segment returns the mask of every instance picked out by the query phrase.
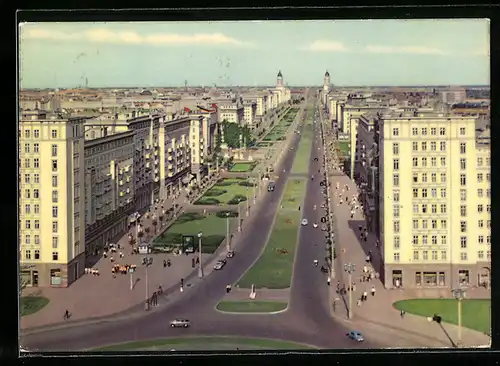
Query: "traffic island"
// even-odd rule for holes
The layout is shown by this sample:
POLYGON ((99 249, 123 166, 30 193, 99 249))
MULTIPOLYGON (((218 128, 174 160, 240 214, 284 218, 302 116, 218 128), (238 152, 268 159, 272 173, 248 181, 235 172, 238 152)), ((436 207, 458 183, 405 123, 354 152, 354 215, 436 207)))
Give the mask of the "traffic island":
POLYGON ((221 312, 236 313, 275 313, 285 311, 287 308, 288 304, 287 302, 265 301, 261 301, 249 300, 247 301, 221 301, 216 307, 217 310, 221 312))
POLYGON ((248 350, 280 350, 284 349, 291 350, 311 350, 317 348, 312 346, 298 343, 281 340, 257 338, 229 337, 181 337, 179 338, 167 338, 125 343, 117 344, 90 350, 93 351, 164 351, 220 351, 225 350, 229 351, 248 350))
MULTIPOLYGON (((402 310, 409 314, 412 314, 428 318, 437 315, 441 317, 442 322, 458 325, 458 311, 457 300, 453 299, 411 299, 394 302, 393 307, 400 311, 402 310)), ((491 333, 491 299, 463 299, 462 302, 462 326, 471 329, 487 334, 491 333)))

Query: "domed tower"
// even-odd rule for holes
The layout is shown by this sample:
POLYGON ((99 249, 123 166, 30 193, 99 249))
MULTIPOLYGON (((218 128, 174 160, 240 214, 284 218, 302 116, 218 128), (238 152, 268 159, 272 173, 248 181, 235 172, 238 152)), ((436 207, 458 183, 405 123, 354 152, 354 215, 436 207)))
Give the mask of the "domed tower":
POLYGON ((280 70, 277 76, 277 83, 276 87, 279 88, 283 88, 284 84, 283 86, 283 76, 281 72, 281 70, 280 70))
POLYGON ((331 84, 330 83, 330 75, 328 71, 327 70, 324 76, 324 82, 323 89, 327 94, 328 92, 331 84))

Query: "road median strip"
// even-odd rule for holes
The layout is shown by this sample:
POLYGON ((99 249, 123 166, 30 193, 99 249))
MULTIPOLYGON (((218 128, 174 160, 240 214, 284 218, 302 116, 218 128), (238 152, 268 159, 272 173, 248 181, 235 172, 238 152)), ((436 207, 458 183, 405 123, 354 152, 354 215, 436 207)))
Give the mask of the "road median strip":
POLYGON ((283 301, 267 301, 248 300, 244 301, 223 301, 219 302, 215 309, 221 312, 238 313, 271 313, 283 311, 287 309, 288 303, 283 301))

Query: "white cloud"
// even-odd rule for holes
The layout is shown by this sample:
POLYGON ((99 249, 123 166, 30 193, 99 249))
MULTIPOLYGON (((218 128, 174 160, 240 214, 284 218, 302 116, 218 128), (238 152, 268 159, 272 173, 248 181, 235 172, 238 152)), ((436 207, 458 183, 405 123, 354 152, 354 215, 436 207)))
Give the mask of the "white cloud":
POLYGON ((447 53, 443 51, 435 48, 426 47, 422 46, 413 46, 397 47, 383 46, 371 45, 366 47, 366 51, 373 53, 388 53, 411 54, 428 54, 443 55, 447 53))
POLYGON ((132 31, 113 31, 101 28, 74 33, 66 33, 58 31, 40 28, 27 28, 23 27, 21 30, 21 38, 28 39, 39 39, 59 41, 83 41, 101 43, 130 44, 169 45, 205 45, 209 46, 218 45, 243 46, 252 46, 252 43, 232 38, 220 33, 206 33, 186 35, 171 33, 161 33, 141 35, 132 31))
POLYGON ((317 40, 302 48, 300 49, 304 50, 320 52, 345 52, 349 51, 347 49, 342 43, 338 42, 331 41, 325 40, 317 40))

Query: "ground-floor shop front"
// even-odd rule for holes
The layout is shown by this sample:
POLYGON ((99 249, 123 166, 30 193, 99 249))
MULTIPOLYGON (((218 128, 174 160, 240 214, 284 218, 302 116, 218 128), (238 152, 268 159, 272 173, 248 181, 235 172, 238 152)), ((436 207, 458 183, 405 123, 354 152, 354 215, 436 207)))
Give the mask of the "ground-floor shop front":
POLYGON ((383 274, 382 280, 386 288, 452 288, 472 286, 489 288, 491 279, 491 266, 489 263, 479 264, 464 266, 465 265, 437 264, 414 264, 394 265, 396 264, 385 265, 382 272, 383 274))

